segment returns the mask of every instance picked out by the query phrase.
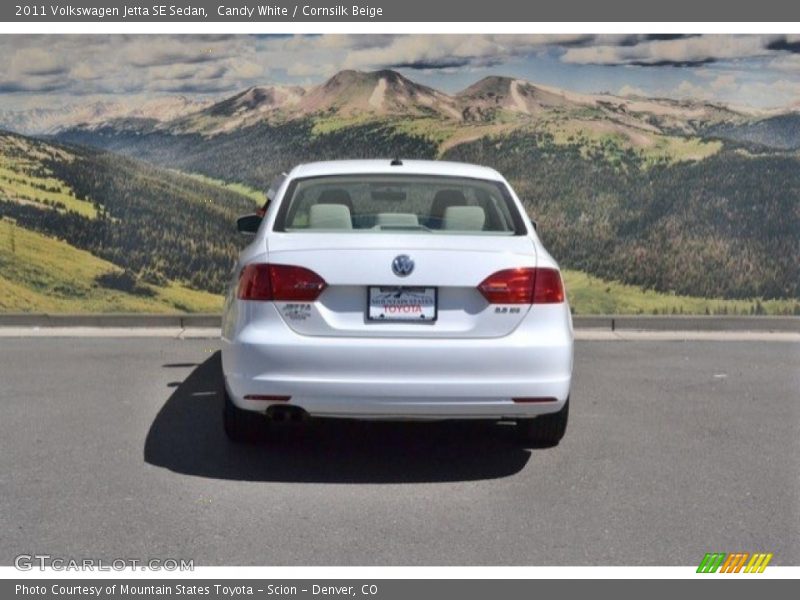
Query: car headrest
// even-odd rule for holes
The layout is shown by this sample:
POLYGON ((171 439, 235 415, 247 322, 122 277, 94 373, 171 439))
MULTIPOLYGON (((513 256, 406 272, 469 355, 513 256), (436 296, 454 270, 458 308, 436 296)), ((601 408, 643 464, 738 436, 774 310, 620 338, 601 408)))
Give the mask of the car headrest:
POLYGON ((449 206, 445 210, 442 229, 446 230, 467 231, 479 231, 483 229, 486 218, 485 212, 483 208, 476 206, 449 206))
POLYGON ((351 196, 347 190, 339 188, 332 189, 327 189, 322 191, 315 204, 337 204, 346 206, 352 214, 353 210, 353 204, 351 196))
POLYGON ((445 189, 437 192, 434 197, 431 205, 430 216, 439 220, 443 219, 447 207, 452 206, 462 206, 467 204, 466 198, 460 190, 452 189, 445 189))
POLYGON ((377 226, 414 227, 419 225, 417 215, 410 213, 380 213, 376 215, 376 220, 375 222, 377 226))
POLYGON ((310 207, 309 218, 309 227, 312 229, 352 229, 352 222, 350 210, 346 205, 340 204, 315 204, 310 207))

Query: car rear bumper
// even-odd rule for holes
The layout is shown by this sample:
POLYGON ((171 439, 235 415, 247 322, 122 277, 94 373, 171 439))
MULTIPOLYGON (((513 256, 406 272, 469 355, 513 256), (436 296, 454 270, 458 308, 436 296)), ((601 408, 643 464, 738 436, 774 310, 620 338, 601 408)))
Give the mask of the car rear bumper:
POLYGON ((513 333, 504 337, 479 339, 439 338, 320 337, 299 335, 286 326, 275 310, 274 317, 245 325, 230 338, 223 338, 222 360, 227 390, 234 404, 243 409, 264 412, 273 404, 289 404, 303 408, 310 416, 391 419, 505 418, 529 417, 560 410, 570 393, 573 350, 571 321, 567 304, 534 307, 513 333), (246 399, 250 395, 290 396, 288 403, 246 399))

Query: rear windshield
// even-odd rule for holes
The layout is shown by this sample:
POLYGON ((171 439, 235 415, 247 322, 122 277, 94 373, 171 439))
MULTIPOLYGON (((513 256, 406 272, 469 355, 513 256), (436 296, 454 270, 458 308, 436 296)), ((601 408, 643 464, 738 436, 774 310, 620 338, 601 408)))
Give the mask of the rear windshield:
POLYGON ((295 180, 289 187, 276 219, 274 230, 287 232, 322 231, 349 233, 417 232, 428 234, 519 235, 526 233, 524 223, 513 202, 506 186, 500 182, 467 178, 387 175, 383 176, 340 176, 318 177, 295 180))

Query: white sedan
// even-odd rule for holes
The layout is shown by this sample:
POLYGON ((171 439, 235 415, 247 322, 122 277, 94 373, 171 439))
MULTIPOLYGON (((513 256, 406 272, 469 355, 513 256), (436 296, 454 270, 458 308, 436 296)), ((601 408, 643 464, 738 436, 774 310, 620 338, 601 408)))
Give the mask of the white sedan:
POLYGON ((558 444, 566 430, 573 359, 572 321, 558 265, 545 250, 513 189, 497 171, 482 166, 436 161, 403 161, 396 159, 321 162, 299 165, 272 186, 267 212, 239 218, 238 230, 255 236, 239 257, 225 303, 222 334, 224 429, 232 441, 252 441, 266 420, 299 420, 309 417, 372 419, 482 419, 513 420, 527 443, 558 444))

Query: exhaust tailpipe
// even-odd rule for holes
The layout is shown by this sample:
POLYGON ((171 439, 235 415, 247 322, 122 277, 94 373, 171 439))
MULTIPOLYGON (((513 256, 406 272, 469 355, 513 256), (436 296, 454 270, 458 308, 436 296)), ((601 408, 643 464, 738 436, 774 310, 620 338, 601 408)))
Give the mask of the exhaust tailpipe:
POLYGON ((301 408, 297 406, 277 405, 272 405, 267 409, 266 414, 268 418, 274 422, 289 422, 287 421, 298 422, 304 421, 308 418, 308 414, 301 408))

